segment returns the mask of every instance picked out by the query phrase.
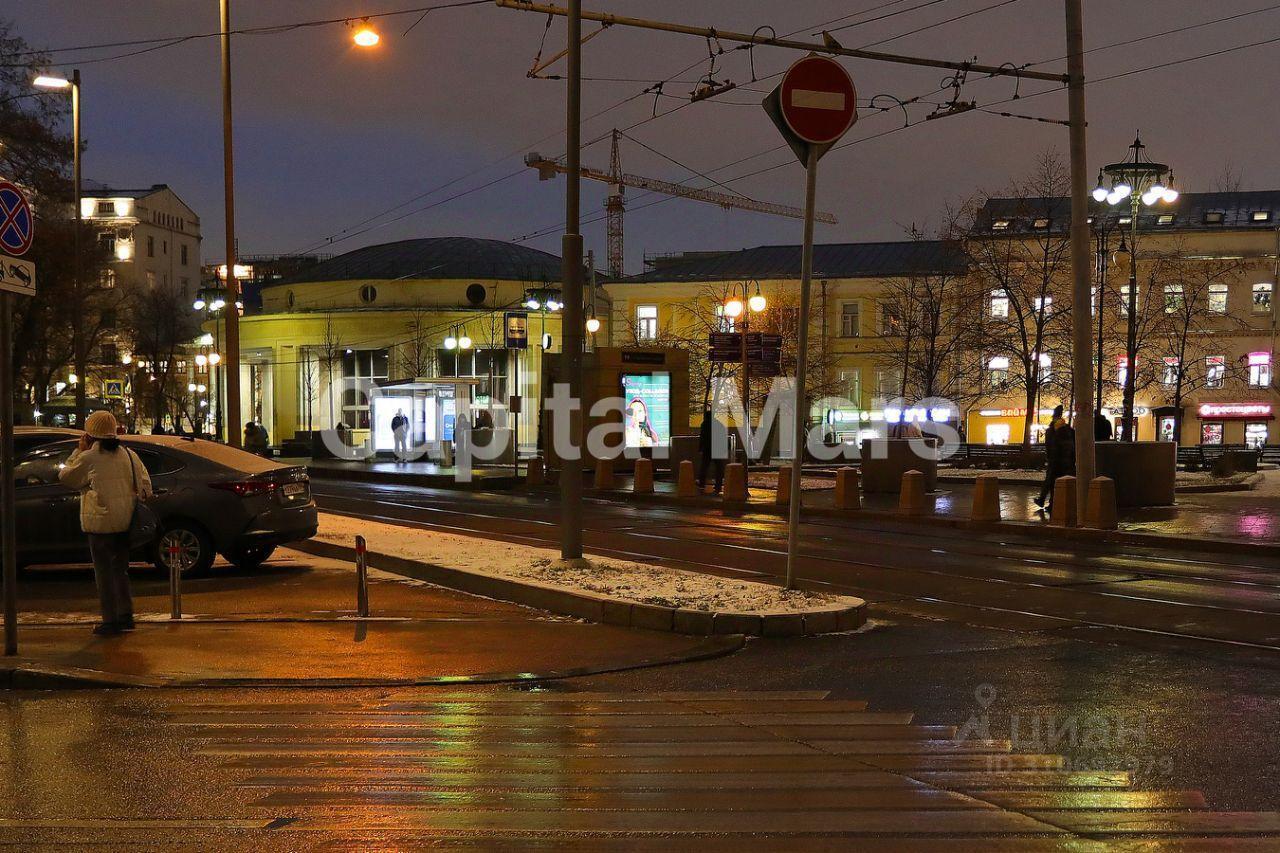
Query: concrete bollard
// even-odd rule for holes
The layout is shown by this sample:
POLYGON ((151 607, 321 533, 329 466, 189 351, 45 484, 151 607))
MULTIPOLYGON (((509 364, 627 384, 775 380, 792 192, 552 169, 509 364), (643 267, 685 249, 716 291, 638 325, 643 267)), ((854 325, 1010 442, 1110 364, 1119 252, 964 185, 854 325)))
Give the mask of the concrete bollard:
POLYGON ((648 458, 636 459, 634 468, 633 489, 636 494, 650 494, 654 492, 653 460, 648 458))
POLYGON ((856 510, 861 508, 860 488, 860 473, 857 468, 849 467, 843 467, 837 470, 834 500, 836 509, 849 510, 856 510))
POLYGON ((540 457, 535 457, 528 461, 526 480, 528 486, 541 486, 545 484, 545 473, 544 460, 540 457))
POLYGON ((792 465, 780 465, 777 474, 777 482, 775 496, 775 504, 781 506, 785 506, 789 505, 791 497, 791 489, 792 465))
POLYGON ((1111 478, 1097 477, 1090 482, 1087 498, 1085 526, 1096 529, 1107 530, 1116 529, 1118 516, 1115 483, 1111 478))
POLYGON ((613 461, 612 459, 601 458, 596 460, 594 476, 594 488, 601 490, 609 490, 615 488, 613 461))
POLYGON ((1076 499, 1077 482, 1075 476, 1061 476, 1055 482, 1053 492, 1053 499, 1050 523, 1055 526, 1068 527, 1078 527, 1076 499))
POLYGON ((679 462, 677 485, 677 496, 681 498, 688 498, 695 497, 698 493, 694 471, 694 466, 691 460, 686 459, 679 462))
POLYGON ((981 474, 976 477, 972 502, 971 521, 988 523, 1001 521, 1001 515, 999 485, 998 475, 993 474, 981 474))
POLYGON ((724 502, 745 503, 749 500, 746 477, 746 467, 741 463, 730 463, 725 466, 724 493, 724 502))
POLYGON ((926 513, 926 498, 924 473, 914 469, 903 472, 900 494, 899 507, 900 512, 907 515, 921 515, 926 513))

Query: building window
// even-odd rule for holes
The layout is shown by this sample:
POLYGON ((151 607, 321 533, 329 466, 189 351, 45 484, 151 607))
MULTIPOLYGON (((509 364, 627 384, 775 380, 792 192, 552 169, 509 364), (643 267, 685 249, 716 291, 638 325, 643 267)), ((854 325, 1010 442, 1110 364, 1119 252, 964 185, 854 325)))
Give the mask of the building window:
MULTIPOLYGON (((363 350, 346 350, 341 357, 343 379, 372 380, 388 378, 389 349, 365 349, 363 350)), ((349 426, 358 429, 370 429, 369 399, 356 388, 345 388, 342 393, 341 420, 349 426)))
POLYGON ((1166 314, 1172 314, 1181 312, 1185 306, 1184 288, 1182 284, 1170 284, 1164 286, 1164 309, 1166 314))
POLYGON ((1008 230, 1010 226, 1010 220, 1006 219, 998 219, 993 221, 992 225, 992 229, 998 231, 1008 230))
POLYGON ((860 370, 840 371, 840 380, 842 389, 845 399, 855 404, 860 404, 862 395, 860 370))
POLYGON ((1206 357, 1206 388, 1219 389, 1223 387, 1225 383, 1226 359, 1224 355, 1212 355, 1206 357))
POLYGON ((1180 362, 1178 358, 1174 357, 1166 357, 1163 359, 1164 369, 1162 377, 1162 383, 1168 387, 1173 387, 1177 385, 1180 373, 1180 362))
POLYGON ((371 304, 377 300, 377 289, 372 285, 365 285, 360 288, 359 294, 361 301, 367 304, 371 304))
POLYGON ((1173 214, 1160 214, 1157 218, 1157 225, 1169 225, 1173 224, 1175 218, 1173 214))
POLYGON ((1224 220, 1224 213, 1221 211, 1207 211, 1204 216, 1204 224, 1222 224, 1224 220))
POLYGON ((901 372, 896 370, 879 370, 876 374, 876 386, 877 394, 883 399, 891 399, 898 396, 901 390, 901 372))
POLYGON ((1246 448, 1261 450, 1266 446, 1268 438, 1268 424, 1265 422, 1251 422, 1245 424, 1244 441, 1246 448))
POLYGON ((189 264, 188 247, 185 243, 180 246, 180 263, 185 266, 189 264))
POLYGON ((489 349, 449 350, 441 349, 436 352, 440 375, 444 377, 477 378, 479 381, 475 388, 473 402, 482 407, 488 407, 492 401, 504 405, 507 395, 508 358, 506 349, 489 349))
POLYGON ((1222 445, 1224 441, 1224 424, 1221 422, 1204 422, 1201 428, 1201 444, 1206 445, 1215 446, 1222 445))
POLYGON ((881 334, 885 336, 894 336, 902 334, 902 320, 895 305, 885 303, 881 305, 881 334))
POLYGON ((101 288, 108 289, 114 289, 117 284, 117 276, 114 270, 109 269, 101 271, 99 280, 101 288))
POLYGON ((1251 221, 1256 223, 1261 222, 1269 222, 1271 219, 1271 211, 1267 210, 1261 210, 1252 212, 1251 221))
POLYGON ((841 309, 841 336, 847 338, 860 337, 860 328, 861 306, 860 302, 843 302, 841 309))
POLYGON ((155 257, 155 242, 153 236, 147 236, 147 257, 155 257))
POLYGON ((992 290, 990 297, 990 303, 989 314, 991 318, 1006 319, 1009 315, 1010 301, 1006 291, 1002 289, 992 290))
POLYGON ((1036 229, 1047 229, 1050 224, 1050 220, 1047 218, 1038 218, 1034 220, 1033 227, 1036 229))
POLYGON ((992 388, 1003 388, 1007 385, 1009 378, 1010 359, 1006 357, 997 356, 993 357, 989 360, 989 383, 992 388))
POLYGON ((642 341, 649 341, 656 340, 658 335, 658 307, 654 305, 637 305, 636 310, 636 339, 642 341))
POLYGON ((189 277, 180 277, 180 286, 181 296, 185 299, 189 297, 190 281, 189 277))
POLYGON ((1228 309, 1228 296, 1229 290, 1228 285, 1219 283, 1209 284, 1208 301, 1208 305, 1210 312, 1220 314, 1226 314, 1228 309))
MULTIPOLYGON (((1120 306, 1119 311, 1121 317, 1129 317, 1129 301, 1130 287, 1127 283, 1120 286, 1120 306)), ((1141 295, 1140 288, 1134 294, 1135 300, 1139 299, 1141 295)))
POLYGON ((119 358, 117 345, 113 342, 105 342, 100 345, 100 359, 102 364, 109 365, 113 365, 117 363, 119 358))
POLYGON ((1123 387, 1126 383, 1128 372, 1128 359, 1126 355, 1117 356, 1116 363, 1116 381, 1118 386, 1123 387))
POLYGON ((157 277, 155 271, 146 271, 145 276, 147 286, 151 289, 155 289, 157 282, 157 277))
POLYGON ((1034 307, 1036 312, 1045 315, 1052 313, 1053 296, 1034 297, 1034 307))
POLYGON ((1249 378, 1249 387, 1264 388, 1270 387, 1271 382, 1271 365, 1272 357, 1270 352, 1256 352, 1248 354, 1249 378))
POLYGON ((1252 293, 1253 299, 1252 304, 1254 313, 1270 313, 1272 309, 1272 304, 1273 284, 1266 282, 1254 284, 1252 288, 1252 293))

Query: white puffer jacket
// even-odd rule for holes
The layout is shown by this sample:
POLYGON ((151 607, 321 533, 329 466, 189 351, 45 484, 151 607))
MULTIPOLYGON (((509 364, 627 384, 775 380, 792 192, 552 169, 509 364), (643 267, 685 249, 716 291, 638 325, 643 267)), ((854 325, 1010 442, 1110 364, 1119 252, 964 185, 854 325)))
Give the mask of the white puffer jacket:
POLYGON ((151 496, 152 488, 148 473, 135 453, 122 446, 113 452, 104 451, 97 443, 86 451, 74 451, 59 474, 59 480, 63 485, 80 491, 80 521, 84 533, 104 534, 125 532, 129 529, 135 502, 135 474, 138 494, 145 498, 151 496))

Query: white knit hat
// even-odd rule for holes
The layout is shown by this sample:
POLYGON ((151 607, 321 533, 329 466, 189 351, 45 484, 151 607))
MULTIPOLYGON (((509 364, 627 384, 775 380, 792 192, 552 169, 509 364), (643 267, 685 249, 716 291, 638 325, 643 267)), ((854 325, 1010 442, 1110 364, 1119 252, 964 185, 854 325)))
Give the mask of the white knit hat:
POLYGON ((92 413, 85 419, 85 431, 91 437, 100 439, 117 437, 117 420, 111 412, 106 410, 100 410, 92 413))

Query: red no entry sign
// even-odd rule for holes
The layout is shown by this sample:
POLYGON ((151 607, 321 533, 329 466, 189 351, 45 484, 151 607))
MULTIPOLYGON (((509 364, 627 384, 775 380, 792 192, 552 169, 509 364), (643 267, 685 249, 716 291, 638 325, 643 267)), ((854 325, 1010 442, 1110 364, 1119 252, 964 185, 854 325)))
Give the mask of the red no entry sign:
POLYGON ((798 60, 786 72, 779 88, 781 112, 790 130, 803 140, 811 144, 831 144, 843 136, 856 120, 856 88, 842 65, 827 57, 812 55, 798 60))

